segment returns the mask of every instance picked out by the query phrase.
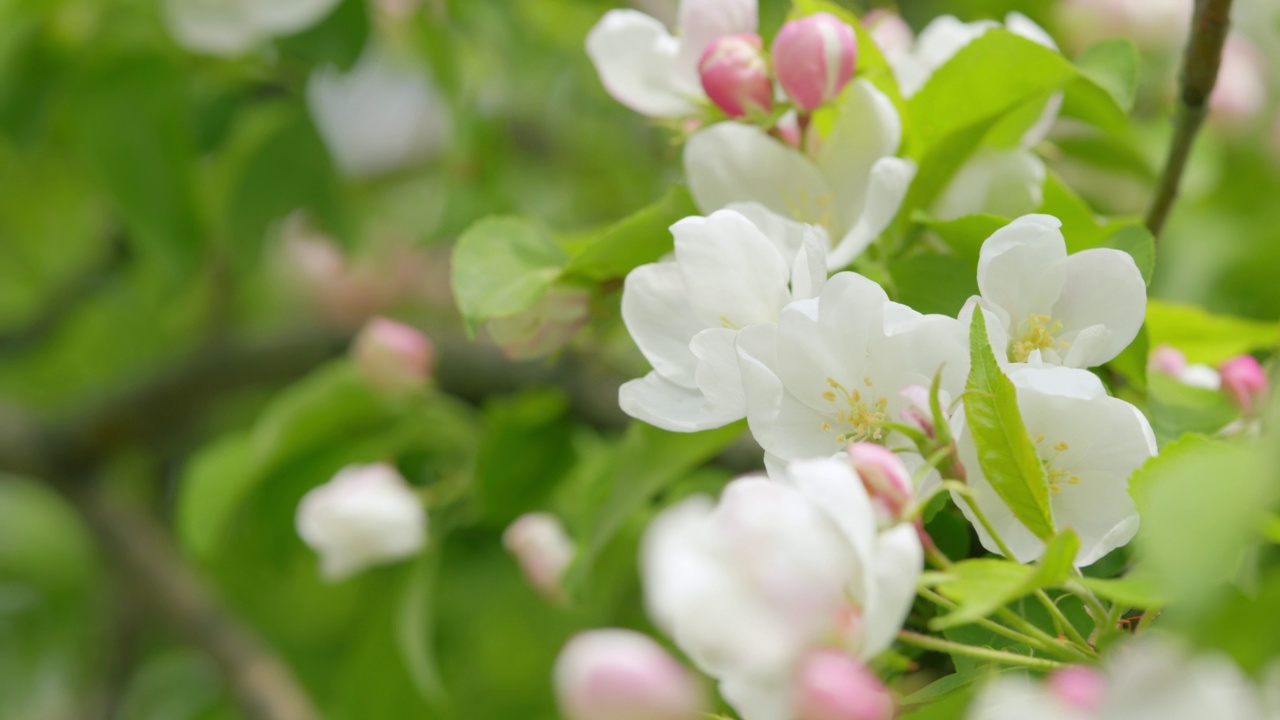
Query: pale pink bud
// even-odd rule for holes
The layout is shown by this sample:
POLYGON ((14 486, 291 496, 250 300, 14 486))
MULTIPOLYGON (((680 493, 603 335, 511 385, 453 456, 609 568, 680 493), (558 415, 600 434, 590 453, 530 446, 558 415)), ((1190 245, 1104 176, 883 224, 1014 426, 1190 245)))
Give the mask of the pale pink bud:
POLYGON ((701 717, 705 704, 703 691, 696 679, 660 645, 645 635, 630 630, 603 629, 584 632, 573 637, 561 651, 554 668, 554 681, 560 710, 567 720, 695 720, 701 717))
POLYGON ((1187 367, 1187 360, 1184 354, 1176 348, 1162 343, 1152 350, 1149 362, 1149 369, 1174 377, 1179 377, 1187 367))
POLYGON ((928 436, 933 437, 935 428, 933 424, 932 411, 930 404, 930 390, 922 385, 909 385, 901 390, 899 394, 907 403, 899 413, 900 419, 918 427, 928 436))
POLYGON ((877 9, 870 12, 862 18, 862 22, 869 32, 873 40, 887 58, 897 58, 911 52, 915 41, 914 34, 909 26, 898 14, 882 9, 877 9))
POLYGON ((1050 691, 1064 706, 1094 715, 1100 710, 1105 689, 1105 679, 1102 673, 1093 668, 1079 665, 1070 665, 1055 672, 1048 678, 1047 686, 1050 691))
POLYGON ((516 519, 505 531, 503 537, 504 546, 516 559, 530 584, 545 597, 560 602, 564 600, 561 581, 575 554, 575 547, 557 518, 547 513, 528 513, 516 519))
POLYGON ((874 673, 853 658, 833 650, 819 650, 809 654, 801 661, 798 686, 798 720, 890 720, 894 714, 894 704, 887 690, 874 673))
POLYGON ((1269 391, 1269 380, 1264 369, 1251 355, 1241 355, 1225 362, 1219 366, 1223 391, 1245 414, 1251 416, 1258 412, 1269 391))
POLYGON ((431 373, 434 365, 434 348, 429 339, 417 329, 395 321, 376 316, 369 321, 357 336, 352 351, 353 358, 362 375, 371 386, 388 393, 402 393, 422 387, 431 373))
POLYGON ((753 113, 767 113, 772 107, 773 89, 762 47, 762 39, 751 32, 720 37, 708 45, 698 63, 703 89, 714 104, 732 118, 741 118, 753 113))
POLYGON ((902 516, 910 502, 913 492, 913 485, 910 473, 895 453, 884 446, 872 443, 853 443, 846 450, 851 463, 866 487, 874 502, 882 507, 889 517, 895 519, 902 516))
POLYGON ((774 134, 785 143, 797 149, 802 149, 804 133, 797 112, 791 110, 782 115, 777 122, 774 129, 774 134))
POLYGON ((1230 128, 1240 128, 1251 124, 1266 108, 1268 96, 1266 74, 1267 60, 1252 43, 1243 37, 1232 35, 1224 45, 1219 75, 1209 99, 1212 116, 1223 122, 1230 128))
POLYGON ((785 23, 772 43, 771 52, 775 72, 782 87, 797 105, 804 110, 812 110, 837 97, 853 77, 857 56, 856 38, 852 28, 830 13, 821 12, 785 23))

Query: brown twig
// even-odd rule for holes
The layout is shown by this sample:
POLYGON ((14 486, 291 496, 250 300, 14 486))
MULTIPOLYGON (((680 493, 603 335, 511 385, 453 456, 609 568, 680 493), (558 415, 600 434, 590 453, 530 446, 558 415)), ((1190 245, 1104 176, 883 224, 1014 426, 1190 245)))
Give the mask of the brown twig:
POLYGON ((1196 0, 1192 32, 1184 53, 1179 100, 1173 137, 1154 200, 1146 218, 1146 225, 1158 239, 1178 194, 1182 176, 1197 134, 1208 113, 1208 100, 1214 88, 1219 71, 1223 47, 1229 26, 1232 0, 1196 0))

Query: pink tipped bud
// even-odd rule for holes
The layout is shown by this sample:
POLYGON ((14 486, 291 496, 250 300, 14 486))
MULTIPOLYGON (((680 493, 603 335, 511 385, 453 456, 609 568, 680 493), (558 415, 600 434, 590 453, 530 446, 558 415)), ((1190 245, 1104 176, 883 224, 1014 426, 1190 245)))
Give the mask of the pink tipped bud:
POLYGON ((857 50, 855 33, 851 27, 830 13, 820 12, 784 24, 772 44, 771 51, 775 71, 782 87, 797 105, 804 110, 812 110, 837 97, 852 78, 855 70, 857 50))
POLYGON ((919 428, 929 437, 933 437, 935 428, 933 422, 929 388, 919 385, 909 385, 901 390, 899 394, 907 403, 899 413, 900 419, 919 428))
POLYGON ((649 637, 630 630, 604 629, 584 632, 570 639, 559 655, 554 668, 554 682, 561 712, 569 720, 695 720, 701 717, 705 706, 702 688, 692 675, 664 649, 649 637))
POLYGON ((743 33, 718 38, 707 46, 700 59, 698 66, 704 90, 713 103, 731 117, 740 118, 753 113, 767 113, 772 109, 773 89, 762 47, 762 40, 757 34, 743 33))
POLYGON ((780 140, 797 149, 803 150, 804 131, 797 113, 792 109, 780 117, 775 126, 774 133, 780 140))
POLYGON ((507 528, 503 536, 504 546, 516 559, 530 584, 544 596, 561 603, 564 599, 561 581, 575 554, 574 545, 557 518, 547 513, 529 513, 520 517, 507 528))
POLYGON ((1187 367, 1187 360, 1184 354, 1176 348, 1165 344, 1160 344, 1151 353, 1149 361, 1149 369, 1174 377, 1179 377, 1187 367))
POLYGON ((851 464, 862 480, 873 500, 889 518, 895 520, 901 517, 908 507, 913 493, 913 485, 910 473, 895 453, 884 446, 872 443, 853 443, 847 451, 851 464))
POLYGON ((820 650, 811 653, 802 660, 799 672, 798 695, 798 717, 802 720, 890 720, 894 714, 893 701, 881 681, 865 666, 847 655, 831 650, 820 650))
POLYGON ((1265 371, 1255 358, 1248 355, 1242 355, 1224 362, 1219 368, 1223 390, 1232 401, 1248 416, 1253 416, 1259 411, 1269 392, 1269 380, 1265 371))
POLYGON ((898 14, 882 9, 878 9, 870 12, 862 18, 863 25, 867 28, 875 43, 888 58, 897 58, 909 53, 913 48, 915 40, 914 35, 909 25, 898 14))
POLYGON ((1093 668, 1077 665, 1071 665, 1058 670, 1049 677, 1047 683, 1048 689, 1063 705, 1093 715, 1100 710, 1105 690, 1105 678, 1100 672, 1093 668))
POLYGON ((367 382, 376 389, 393 394, 406 392, 422 387, 433 370, 434 360, 434 349, 429 339, 413 327, 381 317, 375 317, 368 322, 356 338, 352 353, 354 361, 367 382))

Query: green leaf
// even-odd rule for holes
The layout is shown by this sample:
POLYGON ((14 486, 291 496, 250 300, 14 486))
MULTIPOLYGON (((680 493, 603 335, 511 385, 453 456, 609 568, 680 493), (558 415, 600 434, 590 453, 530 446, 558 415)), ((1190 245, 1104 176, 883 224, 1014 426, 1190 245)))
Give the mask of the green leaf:
POLYGON ((957 255, 969 261, 975 272, 982 245, 993 233, 1010 223, 1010 219, 995 215, 985 214, 971 215, 949 220, 940 220, 932 218, 922 212, 917 212, 912 220, 923 224, 940 237, 957 255))
POLYGON ((355 64, 368 42, 370 26, 366 4, 363 0, 343 0, 327 18, 302 32, 279 40, 279 46, 287 54, 292 55, 312 65, 332 64, 343 70, 348 70, 355 64))
POLYGON ((1155 238, 1143 224, 1135 223, 1128 225, 1122 226, 1104 240, 1101 246, 1121 250, 1130 254, 1133 258, 1140 271, 1145 282, 1149 285, 1154 271, 1156 257, 1155 238))
POLYGON ((1157 584, 1148 577, 1131 576, 1107 579, 1088 577, 1078 577, 1075 580, 1092 592, 1102 598, 1131 608, 1150 609, 1160 608, 1167 604, 1167 600, 1161 595, 1157 584))
POLYGON ((175 527, 184 550, 195 558, 206 559, 212 556, 235 509, 252 490, 258 479, 254 468, 255 452, 247 434, 237 434, 225 438, 201 450, 188 464, 183 476, 177 497, 175 527))
POLYGON ((958 672, 943 676, 939 679, 901 699, 900 703, 905 706, 937 702, 971 686, 976 682, 986 679, 994 674, 993 669, 989 665, 962 672, 958 672))
POLYGON ((988 340, 984 313, 975 311, 971 328, 971 368, 963 400, 967 425, 974 438, 979 462, 984 475, 995 491, 1024 525, 1039 538, 1046 541, 1054 535, 1054 524, 1049 499, 1049 486, 1045 469, 1023 423, 1013 384, 1001 371, 988 340))
POLYGON ((1238 417, 1239 412, 1221 392, 1186 385, 1162 373, 1152 372, 1147 374, 1148 392, 1148 411, 1157 440, 1162 446, 1179 438, 1188 433, 1213 434, 1238 417))
POLYGON ((421 553, 410 567, 395 621, 395 629, 397 649, 419 694, 437 716, 449 717, 449 698, 440 675, 435 649, 436 594, 443 537, 433 537, 426 552, 421 553))
POLYGON ((1147 325, 1152 345, 1168 344, 1184 352, 1189 362, 1215 365, 1234 356, 1255 351, 1274 348, 1280 341, 1280 323, 1247 319, 1228 315, 1212 314, 1199 307, 1160 300, 1149 300, 1147 310, 1147 325))
POLYGON ((1105 240, 1108 234, 1090 206, 1073 191, 1055 174, 1050 172, 1046 178, 1043 203, 1037 212, 1054 216, 1062 222, 1062 230, 1069 253, 1097 247, 1105 240))
POLYGON ((978 294, 975 267, 966 259, 954 255, 920 254, 890 263, 889 269, 896 292, 896 300, 924 313, 937 313, 952 316, 957 315, 969 297, 978 294))
POLYGON ((512 217, 482 219, 470 227, 459 239, 453 253, 452 282, 459 309, 472 330, 480 321, 512 316, 530 308, 560 277, 569 256, 544 233, 525 220, 512 217))
POLYGON ((639 265, 654 262, 673 249, 673 239, 669 229, 675 222, 698 212, 688 191, 683 185, 675 185, 654 204, 635 213, 585 241, 577 241, 568 250, 573 257, 565 268, 565 274, 596 282, 620 278, 639 265))
POLYGON ((1072 118, 1086 122, 1114 136, 1123 137, 1127 135, 1130 127, 1126 110, 1119 104, 1111 91, 1087 76, 1080 76, 1067 83, 1064 89, 1064 99, 1060 113, 1062 117, 1072 118))
POLYGON ((1103 41, 1090 46, 1077 58, 1076 63, 1084 75, 1101 87, 1107 90, 1120 108, 1126 111, 1133 109, 1138 79, 1140 58, 1138 50, 1132 41, 1125 39, 1113 39, 1103 41))
POLYGON ((490 524, 504 526, 521 513, 535 508, 573 464, 574 460, 571 438, 572 427, 567 418, 569 403, 563 392, 553 388, 532 390, 486 403, 484 410, 486 430, 477 458, 475 474, 476 499, 481 517, 490 524))
POLYGON ((936 631, 971 623, 991 614, 1001 607, 1037 590, 1058 585, 1064 582, 1070 574, 1079 545, 1078 537, 1069 529, 1049 540, 1041 560, 1035 566, 1019 564, 1011 560, 988 558, 962 561, 949 568, 936 590, 961 605, 955 610, 930 622, 930 627, 936 631))
POLYGON ((1147 370, 1147 365, 1150 353, 1149 337, 1144 324, 1133 342, 1128 346, 1115 358, 1107 364, 1109 368, 1123 376, 1127 382, 1141 393, 1145 393, 1148 387, 1147 370))

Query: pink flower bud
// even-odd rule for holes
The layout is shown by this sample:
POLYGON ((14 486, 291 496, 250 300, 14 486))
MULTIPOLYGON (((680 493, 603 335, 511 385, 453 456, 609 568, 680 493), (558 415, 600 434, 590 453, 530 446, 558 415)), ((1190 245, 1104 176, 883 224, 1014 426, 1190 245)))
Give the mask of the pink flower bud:
POLYGON ((909 385, 901 390, 899 394, 907 403, 899 413, 900 419, 919 428, 929 437, 933 437, 935 428, 933 423, 932 412, 930 405, 930 390, 922 385, 909 385))
POLYGON ((913 485, 910 473, 895 453, 884 446, 872 443, 854 443, 849 446, 847 452, 851 463, 866 487, 873 500, 892 519, 900 518, 909 505, 913 492, 913 485))
POLYGON ((1174 377, 1179 377, 1187 367, 1187 361, 1185 355, 1177 349, 1162 343, 1152 350, 1149 361, 1149 369, 1174 377))
POLYGON ((618 629, 603 629, 580 633, 571 639, 561 651, 554 668, 555 688, 561 712, 569 720, 698 720, 705 706, 703 690, 692 675, 662 647, 650 638, 634 631, 618 629))
POLYGON ((1269 392, 1269 380, 1265 371, 1255 358, 1248 355, 1241 355, 1225 362, 1219 366, 1223 391, 1248 417, 1258 413, 1269 392))
POLYGON ((520 517, 508 527, 503 536, 504 546, 517 560, 530 584, 544 596, 558 602, 564 601, 561 579, 573 560, 576 549, 556 516, 546 513, 529 513, 520 517))
POLYGON ((434 365, 434 349, 429 339, 416 329, 404 324, 381 317, 375 317, 368 322, 356 338, 352 352, 353 359, 367 382, 376 389, 393 394, 407 392, 422 387, 431 373, 434 365))
POLYGON ((804 110, 812 110, 839 96, 854 74, 857 53, 855 33, 851 27, 829 13, 820 12, 786 23, 781 29, 772 44, 771 51, 775 71, 782 87, 797 105, 804 110))
POLYGON ((811 653, 802 660, 799 671, 798 694, 798 719, 803 720, 890 720, 894 714, 894 704, 887 690, 875 674, 853 658, 833 650, 820 650, 811 653))
POLYGON ((1071 665, 1058 670, 1048 678, 1047 685, 1050 692, 1065 706, 1090 714, 1095 714, 1100 710, 1105 689, 1105 677, 1094 668, 1078 665, 1071 665))
POLYGON ((762 49, 762 40, 757 34, 743 33, 720 37, 707 46, 700 59, 698 66, 704 90, 713 103, 731 117, 740 118, 752 113, 766 113, 772 108, 773 88, 762 49))

